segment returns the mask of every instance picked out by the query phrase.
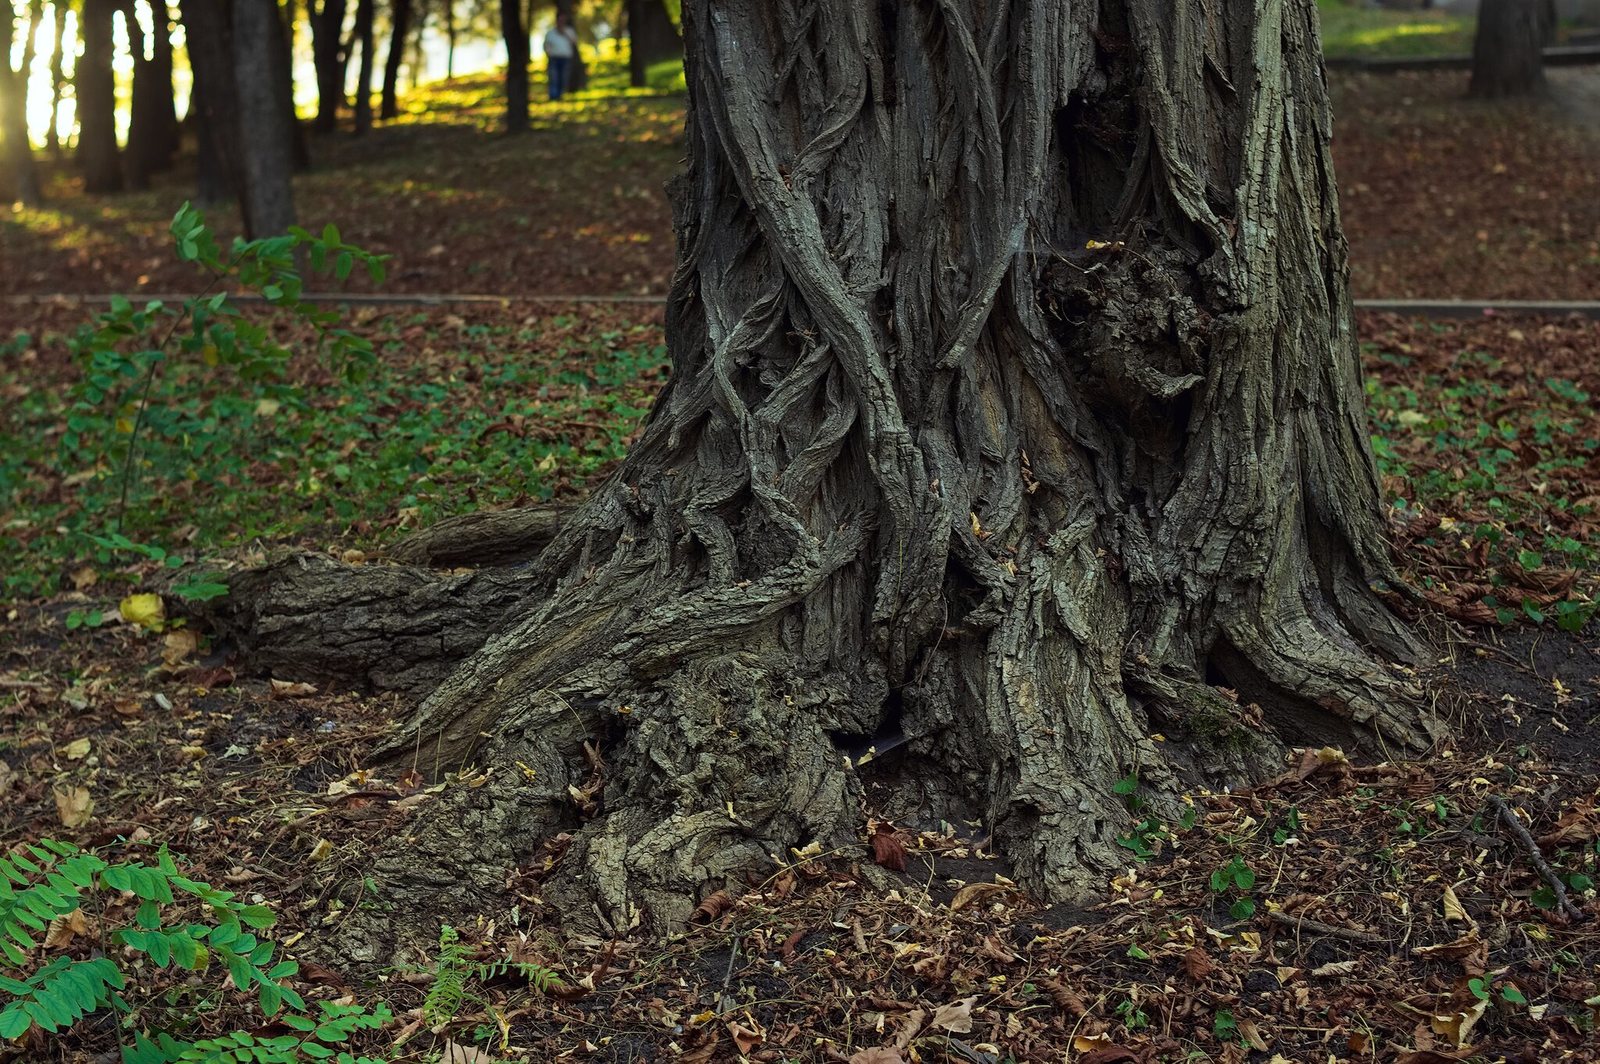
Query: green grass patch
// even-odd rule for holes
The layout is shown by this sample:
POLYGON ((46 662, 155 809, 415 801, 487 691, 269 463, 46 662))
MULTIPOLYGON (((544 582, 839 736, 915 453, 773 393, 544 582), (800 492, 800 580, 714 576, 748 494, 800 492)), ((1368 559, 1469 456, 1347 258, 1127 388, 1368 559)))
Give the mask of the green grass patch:
MULTIPOLYGON (((225 380, 201 362, 173 363, 166 389, 174 407, 192 417, 197 431, 177 440, 151 438, 140 447, 120 534, 137 543, 155 544, 194 565, 260 543, 384 542, 402 529, 457 512, 542 499, 572 489, 621 457, 666 372, 660 327, 559 314, 512 324, 501 312, 473 322, 442 309, 373 319, 360 329, 377 346, 378 364, 366 381, 346 382, 326 372, 309 348, 290 337, 292 391, 225 380)), ((60 387, 34 386, 25 340, 8 344, 0 355, 0 393, 18 397, 0 428, 0 555, 7 558, 0 595, 10 599, 48 595, 83 581, 86 566, 102 584, 135 584, 148 566, 140 556, 108 551, 102 542, 114 524, 121 488, 121 462, 91 461, 70 469, 60 459, 70 405, 60 387)))
POLYGON ((1318 0, 1324 52, 1330 58, 1414 57, 1471 53, 1475 21, 1453 13, 1433 10, 1396 10, 1372 7, 1362 3, 1345 0, 1318 0))

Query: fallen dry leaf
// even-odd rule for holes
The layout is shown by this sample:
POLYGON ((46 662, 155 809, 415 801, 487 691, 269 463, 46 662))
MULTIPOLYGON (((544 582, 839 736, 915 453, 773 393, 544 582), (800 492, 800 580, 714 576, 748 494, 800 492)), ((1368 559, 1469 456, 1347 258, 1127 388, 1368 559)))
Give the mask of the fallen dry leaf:
POLYGON ((999 883, 970 883, 959 889, 950 902, 949 907, 952 912, 958 912, 967 907, 985 899, 1006 892, 1009 888, 999 883))
POLYGON ((80 827, 92 817, 95 803, 88 789, 84 787, 66 787, 56 786, 53 791, 59 819, 64 827, 80 827))
POLYGON ((848 1058, 848 1064, 905 1064, 904 1059, 898 1050, 888 1047, 873 1047, 858 1051, 848 1058))
POLYGON ((898 872, 905 872, 907 865, 907 851, 897 832, 885 825, 879 824, 874 826, 869 839, 874 862, 882 867, 898 872))
POLYGON ((939 1007, 935 1012, 931 1021, 931 1026, 954 1033, 970 1033, 973 1029, 972 1011, 977 999, 975 995, 939 1007))
POLYGON ((273 698, 289 698, 308 697, 317 693, 316 687, 308 683, 285 681, 271 678, 270 683, 273 698))
POLYGON ((67 947, 77 935, 87 935, 89 930, 88 923, 80 907, 71 912, 53 919, 49 922, 43 942, 45 948, 58 949, 67 947))
POLYGON ((165 619, 164 603, 159 595, 151 593, 138 593, 125 597, 119 604, 119 613, 123 621, 151 631, 160 631, 164 625, 165 619))

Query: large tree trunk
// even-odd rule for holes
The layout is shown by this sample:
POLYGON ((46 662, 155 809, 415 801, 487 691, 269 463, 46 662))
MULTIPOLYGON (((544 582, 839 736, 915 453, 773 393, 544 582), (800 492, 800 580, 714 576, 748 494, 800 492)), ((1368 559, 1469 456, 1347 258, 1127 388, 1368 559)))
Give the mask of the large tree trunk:
POLYGON ((525 132, 529 127, 529 65, 531 58, 531 45, 518 0, 501 0, 501 28, 507 51, 506 92, 507 101, 506 128, 509 133, 525 132))
POLYGON ((1553 34, 1555 23, 1554 0, 1483 0, 1479 8, 1469 93, 1473 97, 1486 99, 1541 94, 1548 89, 1543 64, 1543 49, 1553 34))
POLYGON ((43 198, 29 135, 27 116, 27 87, 35 51, 33 43, 38 27, 41 6, 36 1, 31 7, 25 30, 26 36, 19 68, 13 71, 11 57, 17 10, 11 0, 6 0, 6 6, 0 10, 0 190, 4 190, 6 202, 15 201, 31 207, 39 204, 43 198))
POLYGON ((117 0, 84 0, 81 15, 82 52, 75 67, 74 78, 79 130, 77 164, 84 178, 86 191, 93 195, 122 190, 123 182, 115 117, 114 45, 113 20, 118 5, 117 0))
POLYGON ((393 0, 391 7, 391 34, 386 56, 379 117, 385 121, 398 117, 398 93, 399 75, 404 56, 410 30, 412 6, 411 0, 393 0))
POLYGON ((190 113, 196 125, 198 148, 197 171, 197 199, 204 204, 218 204, 242 194, 245 186, 243 148, 238 117, 241 105, 234 69, 230 5, 211 0, 179 0, 179 8, 185 31, 185 44, 193 79, 190 113))
POLYGON ((307 17, 312 29, 313 45, 313 58, 318 90, 318 108, 313 127, 318 133, 331 133, 337 128, 338 114, 343 98, 347 55, 344 38, 344 25, 347 7, 346 0, 321 0, 320 5, 313 0, 307 0, 307 17))
POLYGON ((294 129, 290 112, 284 105, 284 97, 292 91, 282 43, 282 26, 276 0, 232 0, 233 13, 232 32, 233 66, 239 106, 237 118, 241 131, 243 186, 241 204, 247 237, 257 238, 284 233, 295 221, 291 180, 294 150, 294 129))
POLYGON ((1120 859, 1127 812, 1113 785, 1134 772, 1158 804, 1194 784, 1237 783, 1279 765, 1286 744, 1336 744, 1390 755, 1427 748, 1437 727, 1402 674, 1380 662, 1416 650, 1374 591, 1393 577, 1368 439, 1329 146, 1330 124, 1312 0, 1129 0, 863 5, 851 0, 685 0, 690 168, 676 189, 679 262, 667 315, 673 374, 628 460, 520 570, 516 592, 411 582, 393 611, 351 572, 274 597, 243 589, 232 605, 282 635, 325 633, 346 659, 318 660, 314 645, 278 670, 352 674, 359 638, 471 603, 487 641, 431 692, 383 753, 433 773, 493 765, 486 784, 449 791, 379 870, 388 901, 431 905, 473 883, 490 890, 551 831, 576 833, 544 897, 574 919, 671 930, 704 894, 798 846, 859 846, 864 777, 883 764, 846 755, 891 744, 910 787, 891 807, 905 816, 981 819, 1025 883, 1051 898, 1097 893, 1120 859))
POLYGON ((643 88, 647 83, 648 68, 654 63, 681 56, 682 42, 662 0, 627 0, 627 15, 630 46, 629 60, 631 85, 643 88))

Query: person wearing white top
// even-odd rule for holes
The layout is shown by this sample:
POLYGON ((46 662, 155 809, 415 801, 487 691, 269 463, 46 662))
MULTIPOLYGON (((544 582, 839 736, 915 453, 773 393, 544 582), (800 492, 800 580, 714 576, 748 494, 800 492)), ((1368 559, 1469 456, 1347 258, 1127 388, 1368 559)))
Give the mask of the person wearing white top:
POLYGON ((563 14, 558 14, 554 24, 544 37, 543 49, 547 59, 549 86, 549 100, 554 101, 560 100, 566 88, 568 73, 578 48, 577 35, 568 18, 563 14))

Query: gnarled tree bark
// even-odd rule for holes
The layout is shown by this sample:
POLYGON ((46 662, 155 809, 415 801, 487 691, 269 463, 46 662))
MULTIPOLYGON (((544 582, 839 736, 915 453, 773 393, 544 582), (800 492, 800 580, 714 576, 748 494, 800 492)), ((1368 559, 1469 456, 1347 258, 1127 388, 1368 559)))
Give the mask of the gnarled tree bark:
MULTIPOLYGON (((730 876, 803 844, 852 845, 859 839, 863 770, 844 753, 877 737, 901 736, 921 786, 904 808, 929 817, 981 817, 1026 884, 1053 898, 1094 893, 1115 866, 1127 814, 1113 784, 1133 771, 1157 795, 1266 771, 1292 742, 1400 752, 1427 748, 1437 728, 1391 660, 1415 649, 1374 590, 1392 577, 1367 433, 1329 145, 1330 124, 1312 0, 1170 5, 1161 0, 1017 0, 865 5, 852 0, 685 0, 690 163, 676 190, 679 261, 668 312, 673 374, 628 460, 518 573, 517 601, 387 745, 385 756, 434 771, 491 765, 488 784, 447 793, 394 858, 379 862, 387 899, 421 904, 475 882, 489 890, 550 831, 577 833, 547 898, 608 925, 671 928, 730 876), (578 808, 569 791, 602 770, 599 810, 578 808)), ((412 590, 431 610, 448 592, 412 590)))

